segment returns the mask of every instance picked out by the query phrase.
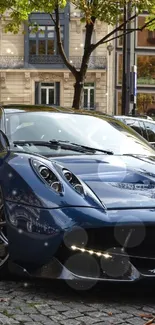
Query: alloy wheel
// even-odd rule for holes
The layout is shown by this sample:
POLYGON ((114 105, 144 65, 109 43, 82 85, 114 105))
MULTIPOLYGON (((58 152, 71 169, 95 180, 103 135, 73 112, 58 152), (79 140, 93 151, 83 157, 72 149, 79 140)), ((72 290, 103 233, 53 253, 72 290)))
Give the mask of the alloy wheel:
POLYGON ((6 263, 9 257, 8 248, 7 229, 6 226, 5 213, 4 208, 4 204, 5 203, 1 202, 0 209, 0 268, 6 263))

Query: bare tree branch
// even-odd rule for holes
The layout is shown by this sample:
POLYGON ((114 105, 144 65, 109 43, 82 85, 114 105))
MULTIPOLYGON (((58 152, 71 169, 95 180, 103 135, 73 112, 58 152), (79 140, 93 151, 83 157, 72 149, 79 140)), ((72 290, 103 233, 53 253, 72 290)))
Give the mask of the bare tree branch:
POLYGON ((102 43, 103 44, 107 43, 116 39, 118 39, 124 36, 125 35, 127 35, 133 32, 133 29, 132 31, 130 30, 125 33, 123 33, 119 35, 114 36, 114 37, 109 39, 102 43))
MULTIPOLYGON (((91 47, 91 52, 95 51, 93 50, 95 49, 100 45, 108 42, 123 36, 125 35, 124 33, 120 35, 118 35, 109 39, 109 37, 118 32, 119 31, 121 31, 125 24, 126 24, 131 21, 137 17, 137 14, 136 14, 132 16, 127 20, 117 27, 107 35, 105 36, 99 41, 95 44, 92 44, 91 47)), ((128 30, 126 34, 128 34, 134 31, 142 31, 147 27, 152 24, 155 20, 155 18, 152 19, 146 23, 140 28, 136 28, 134 29, 128 30)))
POLYGON ((137 16, 137 14, 135 14, 132 16, 127 20, 118 26, 107 35, 105 36, 95 44, 92 44, 91 47, 91 52, 93 52, 98 46, 103 44, 107 42, 108 42, 109 37, 110 37, 114 34, 121 30, 125 24, 126 25, 129 22, 136 18, 137 16))
POLYGON ((137 30, 143 31, 143 29, 144 29, 150 25, 153 24, 151 23, 155 21, 155 18, 152 19, 146 23, 140 28, 137 30))
POLYGON ((120 34, 113 37, 109 39, 102 43, 103 44, 104 44, 113 40, 123 37, 125 35, 127 35, 133 32, 134 31, 142 31, 147 27, 154 21, 155 21, 155 18, 152 19, 148 22, 143 25, 142 27, 133 29, 127 29, 127 32, 125 33, 120 34))
POLYGON ((55 25, 56 25, 56 21, 51 13, 49 14, 54 24, 55 25))

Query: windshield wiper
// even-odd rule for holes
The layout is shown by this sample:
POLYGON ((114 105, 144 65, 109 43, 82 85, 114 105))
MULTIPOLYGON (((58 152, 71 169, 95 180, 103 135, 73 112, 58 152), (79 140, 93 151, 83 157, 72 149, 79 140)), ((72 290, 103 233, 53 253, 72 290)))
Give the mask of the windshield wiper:
POLYGON ((104 149, 95 148, 83 145, 82 145, 75 143, 70 143, 73 145, 80 147, 89 151, 90 150, 96 152, 97 151, 102 152, 106 154, 113 155, 114 153, 112 151, 104 149))
POLYGON ((74 143, 72 143, 68 141, 54 140, 55 139, 48 141, 35 141, 23 140, 15 141, 13 142, 14 146, 22 146, 26 145, 30 146, 34 145, 39 146, 43 146, 48 147, 52 149, 57 150, 60 148, 65 150, 78 151, 76 152, 87 153, 85 152, 91 153, 95 153, 98 151, 106 154, 113 155, 113 153, 112 151, 95 148, 89 147, 82 145, 74 143))

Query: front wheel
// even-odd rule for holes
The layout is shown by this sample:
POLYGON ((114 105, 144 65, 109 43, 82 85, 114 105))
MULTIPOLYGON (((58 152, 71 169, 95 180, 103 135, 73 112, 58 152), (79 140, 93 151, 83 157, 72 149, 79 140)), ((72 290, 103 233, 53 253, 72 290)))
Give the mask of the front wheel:
POLYGON ((5 214, 4 203, 2 198, 0 198, 0 279, 8 274, 8 262, 9 258, 8 245, 7 232, 6 221, 5 214))

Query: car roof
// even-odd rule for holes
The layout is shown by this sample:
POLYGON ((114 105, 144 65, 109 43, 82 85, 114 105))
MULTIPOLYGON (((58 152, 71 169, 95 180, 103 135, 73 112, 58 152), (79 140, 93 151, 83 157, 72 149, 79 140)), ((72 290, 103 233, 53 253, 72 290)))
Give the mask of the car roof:
POLYGON ((12 113, 11 114, 15 113, 32 112, 53 112, 62 113, 83 114, 87 115, 109 117, 114 118, 114 117, 105 113, 99 111, 93 110, 82 109, 76 110, 72 108, 68 108, 56 106, 42 105, 25 105, 15 104, 12 104, 8 105, 1 105, 1 107, 6 114, 12 113))
POLYGON ((144 120, 151 123, 155 123, 155 121, 152 119, 147 118, 147 115, 146 118, 138 117, 130 116, 120 115, 116 115, 113 117, 120 119, 128 119, 137 120, 144 121, 144 120))
POLYGON ((5 113, 9 113, 26 112, 35 112, 39 111, 52 112, 72 112, 72 109, 59 107, 58 106, 40 105, 25 105, 15 104, 12 104, 8 105, 3 105, 1 106, 5 113))

